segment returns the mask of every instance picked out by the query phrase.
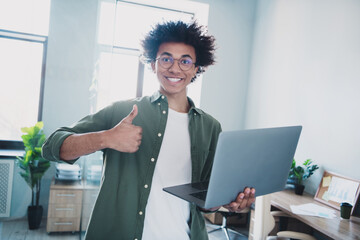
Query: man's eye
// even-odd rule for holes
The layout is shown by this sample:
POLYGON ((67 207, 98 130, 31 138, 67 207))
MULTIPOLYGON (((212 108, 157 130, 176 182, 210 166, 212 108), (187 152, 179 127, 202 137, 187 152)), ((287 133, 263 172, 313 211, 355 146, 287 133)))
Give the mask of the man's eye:
POLYGON ((172 59, 169 57, 163 57, 162 56, 161 61, 165 63, 172 62, 172 59))
POLYGON ((180 63, 186 65, 191 65, 192 64, 192 60, 190 59, 184 58, 186 59, 182 59, 181 58, 180 63))

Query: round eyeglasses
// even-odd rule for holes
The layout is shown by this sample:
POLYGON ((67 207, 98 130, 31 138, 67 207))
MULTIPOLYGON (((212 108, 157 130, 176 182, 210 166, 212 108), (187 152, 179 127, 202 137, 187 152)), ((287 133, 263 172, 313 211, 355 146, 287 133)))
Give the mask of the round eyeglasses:
POLYGON ((166 69, 168 69, 172 67, 175 61, 176 60, 178 63, 179 68, 184 71, 190 70, 195 63, 193 61, 190 57, 183 57, 179 59, 175 59, 174 58, 170 56, 165 55, 157 58, 155 59, 159 61, 160 66, 166 69))

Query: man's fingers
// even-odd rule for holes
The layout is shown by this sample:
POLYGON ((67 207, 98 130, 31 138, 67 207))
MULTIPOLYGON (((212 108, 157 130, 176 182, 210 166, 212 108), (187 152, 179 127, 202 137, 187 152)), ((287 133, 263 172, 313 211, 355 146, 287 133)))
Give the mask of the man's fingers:
POLYGON ((112 127, 110 137, 111 135, 113 145, 110 148, 114 149, 121 152, 125 152, 132 153, 136 152, 139 148, 141 144, 142 138, 142 127, 134 125, 132 123, 134 119, 138 114, 138 108, 136 104, 134 104, 132 109, 128 116, 127 116, 113 128, 112 127))
POLYGON ((253 188, 251 188, 250 192, 251 190, 250 194, 250 198, 255 198, 255 196, 256 190, 253 188))
POLYGON ((134 104, 133 107, 132 111, 130 112, 128 116, 123 119, 123 123, 124 122, 131 124, 134 118, 137 116, 138 112, 138 108, 136 104, 134 104))
POLYGON ((254 202, 255 198, 255 190, 256 189, 247 187, 242 191, 244 192, 239 193, 235 201, 230 203, 226 205, 223 206, 231 211, 236 212, 237 212, 247 207, 250 207, 253 202, 254 202))

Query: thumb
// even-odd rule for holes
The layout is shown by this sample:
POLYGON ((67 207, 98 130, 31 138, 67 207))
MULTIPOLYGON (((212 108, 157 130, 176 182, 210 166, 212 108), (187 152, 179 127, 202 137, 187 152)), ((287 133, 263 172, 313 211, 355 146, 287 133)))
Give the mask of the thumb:
POLYGON ((130 112, 128 116, 123 119, 124 122, 129 123, 131 124, 133 120, 137 115, 138 113, 138 109, 136 104, 134 104, 133 107, 132 111, 130 112))

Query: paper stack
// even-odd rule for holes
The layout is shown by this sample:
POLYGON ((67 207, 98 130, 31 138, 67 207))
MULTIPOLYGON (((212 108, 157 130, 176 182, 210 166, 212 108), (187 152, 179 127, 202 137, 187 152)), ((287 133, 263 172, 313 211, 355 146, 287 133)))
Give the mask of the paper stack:
POLYGON ((74 165, 60 163, 58 164, 56 164, 56 174, 55 179, 60 180, 69 180, 74 181, 81 180, 81 167, 77 164, 72 164, 74 165))
POLYGON ((313 216, 325 218, 334 218, 336 217, 335 210, 325 207, 312 203, 307 203, 309 204, 295 205, 290 205, 291 211, 295 214, 313 216))

